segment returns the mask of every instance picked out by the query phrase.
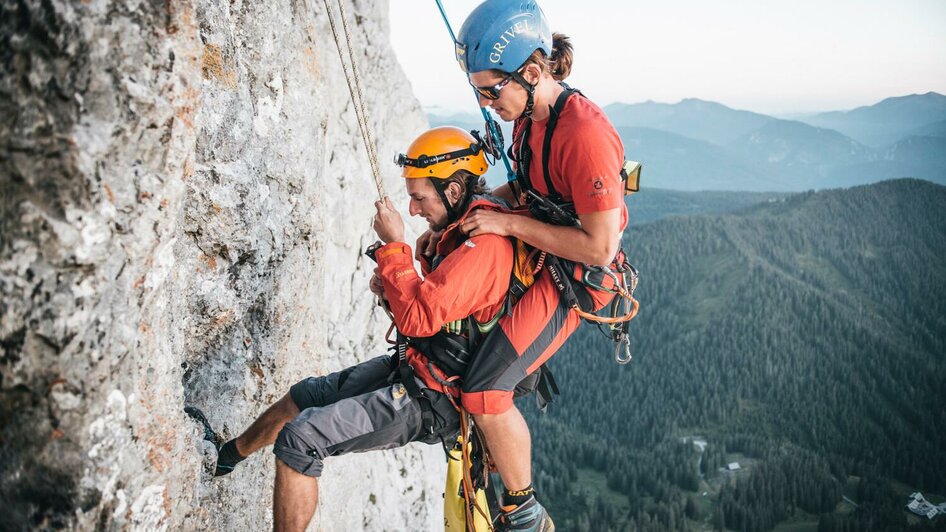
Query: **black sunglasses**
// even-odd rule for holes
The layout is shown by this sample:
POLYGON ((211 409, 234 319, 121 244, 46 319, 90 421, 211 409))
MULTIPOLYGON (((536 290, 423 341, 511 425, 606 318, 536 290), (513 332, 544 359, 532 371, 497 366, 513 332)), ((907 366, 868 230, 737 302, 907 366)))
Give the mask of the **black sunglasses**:
POLYGON ((497 100, 500 96, 500 92, 513 78, 519 71, 509 74, 498 83, 496 85, 483 87, 474 85, 470 81, 470 84, 479 95, 490 100, 497 100))

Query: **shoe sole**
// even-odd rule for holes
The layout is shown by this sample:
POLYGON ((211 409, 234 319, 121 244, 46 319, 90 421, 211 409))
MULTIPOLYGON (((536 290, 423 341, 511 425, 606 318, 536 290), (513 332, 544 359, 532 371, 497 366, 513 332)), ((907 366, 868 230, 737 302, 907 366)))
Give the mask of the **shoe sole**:
POLYGON ((215 448, 219 449, 220 444, 221 444, 219 436, 215 433, 206 417, 200 409, 192 406, 188 406, 184 408, 184 413, 197 422, 202 426, 204 433, 203 439, 214 444, 215 448))

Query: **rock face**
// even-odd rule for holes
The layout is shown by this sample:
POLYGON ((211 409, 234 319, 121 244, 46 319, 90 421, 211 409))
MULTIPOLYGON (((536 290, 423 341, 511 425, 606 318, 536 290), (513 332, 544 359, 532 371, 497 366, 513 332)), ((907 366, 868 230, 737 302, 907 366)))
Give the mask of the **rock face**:
MULTIPOLYGON (((374 307, 366 286, 373 265, 359 253, 374 237, 369 224, 376 192, 323 2, 282 0, 268 2, 0 0, 0 346, 0 480, 2 529, 256 530, 270 527, 273 458, 268 449, 254 455, 229 476, 214 480, 204 471, 200 429, 181 412, 186 404, 200 407, 223 436, 233 437, 301 377, 328 373, 382 352, 387 319, 374 307)), ((331 459, 327 463, 314 530, 437 530, 444 464, 440 448, 417 446, 401 450, 331 459)), ((357 0, 345 9, 387 190, 397 202, 405 200, 397 171, 388 160, 427 125, 390 48, 384 0, 357 0)))

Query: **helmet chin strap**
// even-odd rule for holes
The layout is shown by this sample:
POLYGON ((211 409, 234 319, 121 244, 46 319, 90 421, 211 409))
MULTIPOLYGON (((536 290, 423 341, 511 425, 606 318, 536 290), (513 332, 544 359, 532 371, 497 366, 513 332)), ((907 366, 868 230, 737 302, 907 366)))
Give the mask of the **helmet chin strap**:
POLYGON ((472 189, 476 176, 472 176, 467 183, 465 197, 460 199, 456 205, 452 205, 445 193, 446 187, 441 180, 435 179, 430 179, 447 212, 447 221, 440 227, 435 227, 436 230, 440 230, 457 221, 464 213, 472 197, 472 189))
POLYGON ((512 78, 526 90, 527 94, 527 99, 526 106, 523 112, 524 117, 531 118, 534 108, 534 93, 536 85, 535 84, 531 84, 517 71, 512 73, 511 74, 512 78))

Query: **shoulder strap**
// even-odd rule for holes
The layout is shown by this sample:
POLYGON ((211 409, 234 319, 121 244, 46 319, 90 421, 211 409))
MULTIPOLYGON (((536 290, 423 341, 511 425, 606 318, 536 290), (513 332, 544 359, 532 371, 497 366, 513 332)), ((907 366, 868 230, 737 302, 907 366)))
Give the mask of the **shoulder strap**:
POLYGON ((528 141, 531 130, 531 119, 527 118, 521 118, 522 121, 519 127, 519 134, 517 137, 514 130, 513 140, 509 149, 509 155, 516 163, 516 180, 518 183, 520 191, 524 193, 533 189, 529 175, 529 170, 532 153, 528 141))
POLYGON ((552 138, 559 116, 571 95, 576 93, 581 94, 579 90, 574 89, 563 83, 560 83, 564 89, 557 99, 553 107, 550 107, 550 116, 546 128, 543 146, 543 173, 548 191, 549 198, 555 202, 562 202, 561 196, 554 187, 550 174, 549 162, 552 138))

